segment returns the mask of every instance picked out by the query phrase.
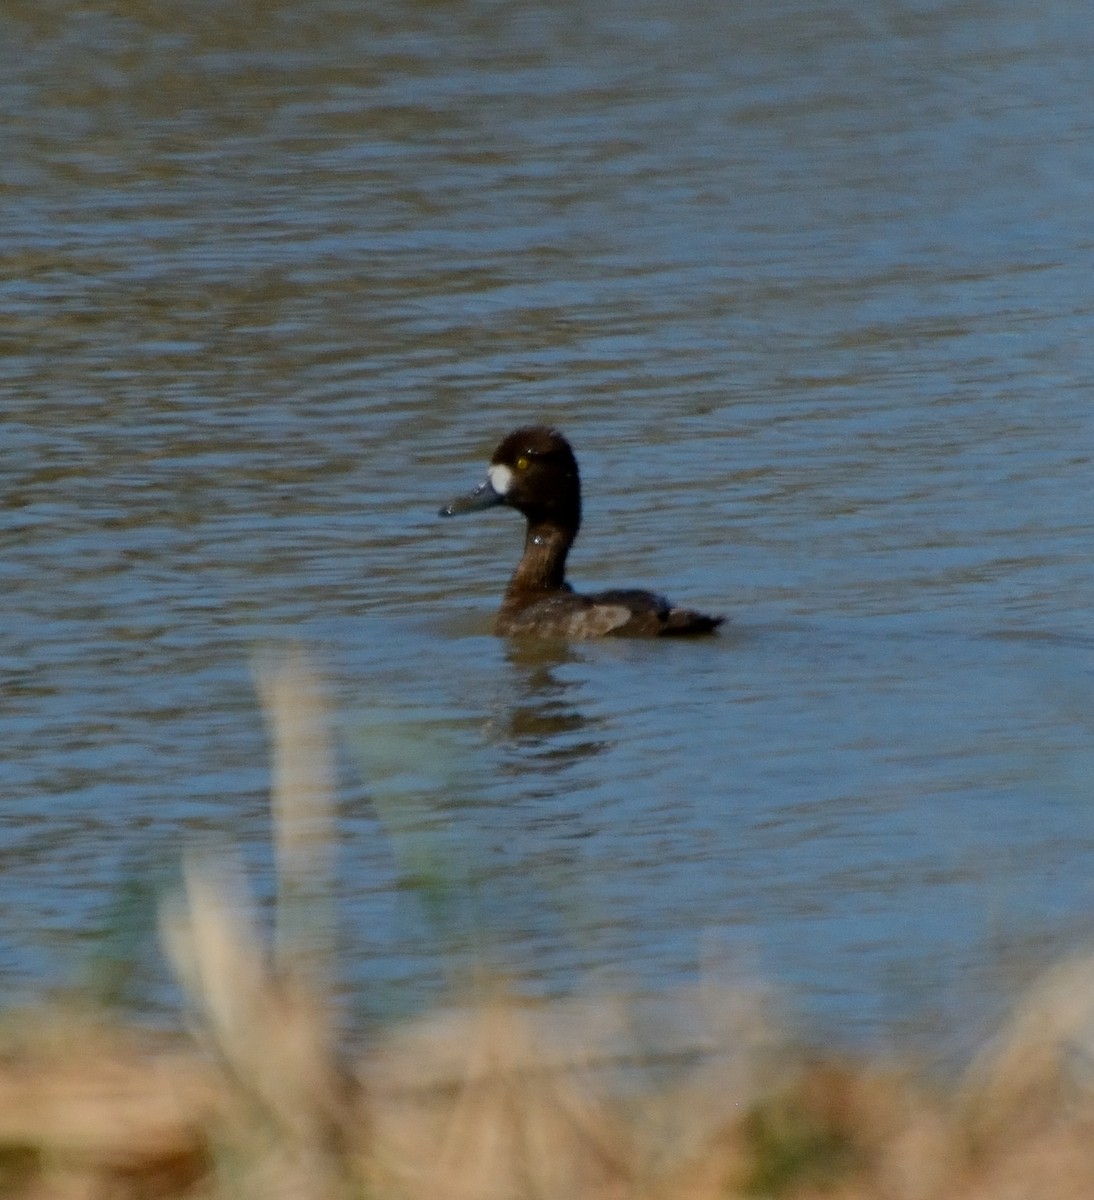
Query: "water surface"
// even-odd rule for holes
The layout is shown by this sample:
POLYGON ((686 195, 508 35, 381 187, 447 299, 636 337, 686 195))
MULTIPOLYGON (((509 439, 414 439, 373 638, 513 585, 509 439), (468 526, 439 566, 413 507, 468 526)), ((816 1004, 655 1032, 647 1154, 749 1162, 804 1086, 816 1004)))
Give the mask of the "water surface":
MULTIPOLYGON (((1089 938, 1093 908, 1091 450, 1094 18, 1082 4, 822 3, 639 5, 355 4, 179 5, 8 4, 0 18, 0 92, 8 126, 0 178, 0 353, 3 524, 1 965, 12 996, 36 991, 109 945, 134 878, 159 886, 188 844, 241 845, 263 899, 271 894, 266 740, 249 672, 256 648, 302 641, 324 666, 340 713, 340 896, 347 989, 363 1008, 416 1005, 440 988, 468 933, 548 994, 602 980, 651 989, 716 973, 763 975, 826 1033, 853 1038, 976 1027, 1026 971, 1089 938), (578 446, 588 519, 571 564, 579 586, 644 584, 731 618, 726 635, 700 644, 508 645, 489 636, 489 618, 520 545, 519 522, 504 511, 439 523, 437 505, 478 480, 495 440, 528 419, 558 423, 578 446), (450 893, 438 912, 407 882, 422 853, 450 893)), ((152 1007, 170 1000, 150 947, 131 1002, 152 1007)))

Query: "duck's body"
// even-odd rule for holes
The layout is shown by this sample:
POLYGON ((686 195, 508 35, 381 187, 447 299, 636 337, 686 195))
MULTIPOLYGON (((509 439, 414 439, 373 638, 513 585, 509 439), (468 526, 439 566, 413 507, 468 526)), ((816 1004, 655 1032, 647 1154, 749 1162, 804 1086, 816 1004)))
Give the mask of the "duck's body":
POLYGON ((471 493, 441 508, 440 515, 449 516, 503 504, 518 509, 528 521, 524 552, 506 590, 494 627, 501 636, 524 635, 577 639, 610 636, 671 636, 707 634, 721 625, 724 619, 673 606, 662 596, 641 589, 620 589, 591 594, 575 593, 565 579, 566 559, 581 524, 580 482, 577 464, 569 443, 558 431, 536 425, 516 430, 502 441, 493 454, 487 478, 471 493))

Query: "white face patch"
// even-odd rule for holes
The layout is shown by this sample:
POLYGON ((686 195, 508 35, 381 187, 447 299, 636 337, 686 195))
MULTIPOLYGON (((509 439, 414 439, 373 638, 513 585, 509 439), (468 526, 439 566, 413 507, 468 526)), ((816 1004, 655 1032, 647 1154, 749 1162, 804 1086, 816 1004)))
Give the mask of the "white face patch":
POLYGON ((512 481, 512 471, 507 466, 500 464, 494 464, 489 467, 488 477, 495 492, 502 496, 506 495, 512 481))

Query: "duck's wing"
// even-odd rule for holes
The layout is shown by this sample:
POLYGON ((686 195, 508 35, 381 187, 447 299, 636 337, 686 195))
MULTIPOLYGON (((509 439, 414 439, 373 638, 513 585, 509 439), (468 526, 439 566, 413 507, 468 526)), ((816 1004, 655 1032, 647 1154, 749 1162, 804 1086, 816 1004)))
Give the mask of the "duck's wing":
POLYGON ((506 636, 527 634, 544 637, 555 637, 572 640, 594 639, 620 633, 634 614, 625 604, 613 602, 598 603, 596 597, 577 596, 570 592, 561 592, 512 612, 502 611, 496 624, 496 631, 506 636))
POLYGON ((723 619, 672 606, 663 596, 640 589, 614 589, 594 594, 556 593, 514 611, 503 608, 496 624, 496 631, 503 636, 530 635, 578 640, 612 637, 650 637, 710 633, 722 623, 723 619))
POLYGON ((586 598, 596 611, 605 611, 604 622, 611 621, 611 626, 602 633, 591 636, 684 636, 714 632, 723 622, 725 618, 709 616, 696 611, 672 605, 664 596, 641 589, 612 589, 586 598), (615 615, 609 617, 609 611, 615 615))

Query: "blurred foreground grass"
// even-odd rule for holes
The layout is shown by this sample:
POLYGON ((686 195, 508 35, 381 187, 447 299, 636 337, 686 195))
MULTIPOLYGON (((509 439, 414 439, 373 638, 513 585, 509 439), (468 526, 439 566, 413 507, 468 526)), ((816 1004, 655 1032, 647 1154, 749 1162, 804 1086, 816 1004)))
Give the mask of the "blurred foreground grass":
POLYGON ((247 909, 242 878, 229 861, 188 865, 183 895, 163 906, 162 942, 189 998, 184 1033, 169 1035, 120 1026, 105 1013, 74 1007, 0 1016, 0 1196, 42 1200, 172 1197, 416 1200, 726 1200, 737 1197, 995 1200, 1094 1197, 1094 960, 1063 963, 1036 987, 985 1052, 945 1089, 920 1080, 907 1065, 854 1060, 796 1044, 774 1021, 770 999, 750 988, 704 988, 651 1002, 596 995, 562 1004, 529 1003, 495 980, 482 982, 447 1009, 356 1044, 339 1027, 326 980, 333 948, 332 807, 326 723, 321 686, 302 661, 262 673, 261 688, 272 732, 279 897, 277 937, 268 948, 247 909))

